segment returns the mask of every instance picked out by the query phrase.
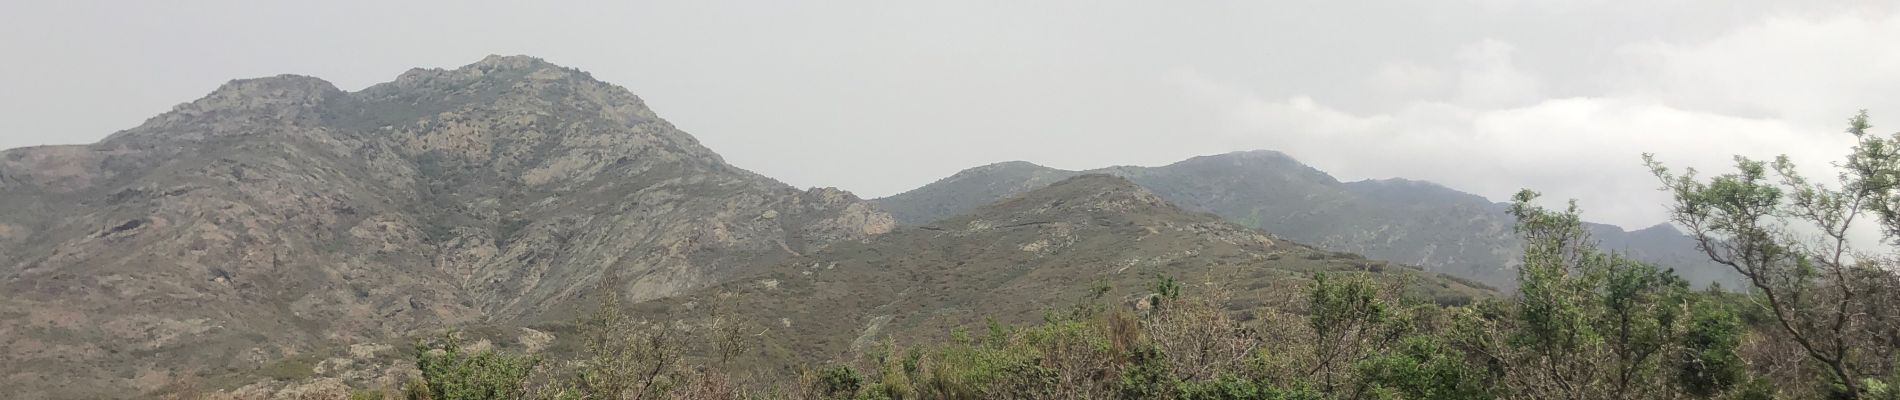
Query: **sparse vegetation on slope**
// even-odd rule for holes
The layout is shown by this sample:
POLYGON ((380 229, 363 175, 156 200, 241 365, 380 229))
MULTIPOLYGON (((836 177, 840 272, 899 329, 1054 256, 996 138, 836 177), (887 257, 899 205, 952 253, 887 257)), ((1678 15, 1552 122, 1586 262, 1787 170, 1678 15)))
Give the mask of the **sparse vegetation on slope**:
POLYGON ((1551 211, 1530 204, 1536 195, 1526 192, 1512 208, 1527 246, 1520 295, 1457 306, 1434 304, 1367 273, 1314 273, 1289 301, 1234 311, 1235 296, 1221 290, 1176 292, 1169 278, 1154 283, 1138 308, 1113 300, 1106 289, 1091 290, 1072 308, 1048 311, 1041 322, 1019 325, 994 322, 958 326, 947 338, 901 344, 890 339, 849 359, 802 364, 744 382, 723 379, 732 367, 660 365, 643 356, 651 370, 718 376, 716 390, 703 385, 651 385, 637 376, 624 382, 650 388, 639 396, 597 397, 568 391, 549 398, 778 399, 1502 399, 1514 398, 1647 399, 1887 398, 1896 382, 1889 366, 1875 368, 1853 386, 1830 384, 1826 365, 1812 364, 1790 370, 1780 366, 1787 353, 1772 349, 1796 341, 1751 308, 1764 296, 1692 289, 1666 270, 1595 249, 1573 210, 1551 211), (1256 317, 1244 320, 1233 317, 1243 311, 1256 317))
MULTIPOLYGON (((1205 212, 1307 244, 1425 268, 1500 287, 1515 285, 1514 267, 1521 244, 1512 233, 1506 205, 1428 182, 1397 179, 1344 182, 1279 152, 1252 151, 1198 157, 1159 167, 1112 167, 1086 171, 1065 171, 1023 162, 1008 162, 972 168, 908 192, 873 200, 907 225, 924 225, 1079 174, 1103 173, 1126 177, 1169 201, 1189 209, 1205 212)), ((1588 224, 1606 249, 1626 252, 1640 260, 1663 263, 1697 285, 1718 282, 1732 287, 1739 284, 1738 276, 1693 251, 1694 241, 1664 226, 1630 232, 1608 225, 1588 224)))
MULTIPOLYGON (((1377 272, 1317 272, 1302 283, 1297 297, 1233 308, 1242 299, 1218 284, 1198 288, 1163 274, 1130 302, 1112 297, 1113 287, 1091 286, 1074 308, 1045 311, 1041 322, 1014 324, 991 319, 954 325, 947 338, 888 340, 873 348, 851 350, 852 357, 801 363, 730 386, 719 398, 869 399, 1653 399, 1894 398, 1900 379, 1895 363, 1895 273, 1878 258, 1846 258, 1853 243, 1846 233, 1855 216, 1873 216, 1893 236, 1889 179, 1900 174, 1900 133, 1890 138, 1868 136, 1863 116, 1853 125, 1862 142, 1842 165, 1847 171, 1839 188, 1808 184, 1784 161, 1773 164, 1784 178, 1780 187, 1765 181, 1767 164, 1740 159, 1739 172, 1705 181, 1655 168, 1678 197, 1677 217, 1691 228, 1712 258, 1747 275, 1753 288, 1747 293, 1694 289, 1672 271, 1598 248, 1575 205, 1559 211, 1537 206, 1535 192, 1520 192, 1509 207, 1516 235, 1524 242, 1515 295, 1452 305, 1431 302, 1377 272), (1776 230, 1805 216, 1824 233, 1817 242, 1800 242, 1776 230)), ((1034 193, 992 208, 1039 210, 1060 202, 1034 193)), ((1103 203, 1081 202, 1086 210, 1139 203, 1140 195, 1103 203)), ((1044 191, 1093 191, 1067 180, 1044 191)))
POLYGON ((250 370, 286 378, 308 371, 265 364, 363 342, 384 342, 469 323, 522 324, 533 318, 568 320, 577 315, 555 315, 586 294, 608 270, 629 272, 621 295, 640 300, 682 293, 836 242, 857 240, 891 229, 891 218, 848 193, 833 189, 800 190, 724 163, 720 157, 658 116, 628 90, 532 57, 494 57, 456 69, 416 69, 361 91, 347 93, 320 79, 290 75, 232 81, 204 97, 92 145, 32 147, 0 151, 0 370, 0 383, 28 398, 120 398, 140 396, 181 381, 214 381, 250 370))

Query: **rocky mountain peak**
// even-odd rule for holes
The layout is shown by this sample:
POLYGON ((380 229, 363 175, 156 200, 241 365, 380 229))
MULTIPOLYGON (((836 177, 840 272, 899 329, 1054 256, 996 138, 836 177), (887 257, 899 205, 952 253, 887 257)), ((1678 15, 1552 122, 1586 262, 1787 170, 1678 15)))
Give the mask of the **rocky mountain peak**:
POLYGON ((476 69, 488 71, 513 70, 535 70, 547 68, 564 68, 540 58, 526 55, 489 55, 480 60, 462 68, 467 69, 476 69))
POLYGON ((348 94, 327 81, 309 76, 286 74, 275 76, 232 80, 224 84, 206 96, 190 103, 181 104, 174 109, 174 113, 190 116, 212 113, 268 112, 321 107, 333 99, 348 94))
POLYGON ((140 126, 111 135, 101 142, 136 148, 176 148, 178 144, 197 142, 212 138, 261 135, 289 131, 299 131, 320 123, 328 108, 349 95, 329 82, 315 77, 287 74, 267 77, 231 80, 202 98, 176 106, 173 110, 150 119, 140 126))
POLYGON ((511 56, 490 55, 477 62, 452 69, 436 68, 418 68, 412 69, 399 76, 393 83, 402 87, 412 87, 427 83, 454 85, 465 85, 477 80, 501 81, 540 80, 578 76, 593 80, 586 73, 551 63, 539 58, 519 55, 511 56))
MULTIPOLYGON (((586 72, 561 66, 528 56, 489 56, 480 61, 452 69, 434 68, 409 70, 393 81, 372 86, 351 95, 358 104, 351 112, 385 124, 399 124, 435 114, 473 107, 513 114, 515 119, 556 117, 619 125, 636 125, 655 122, 665 124, 640 98, 624 88, 595 79, 586 72)), ((694 145, 695 141, 683 136, 666 139, 694 145)), ((602 128, 595 131, 620 131, 626 127, 602 128)), ((648 133, 674 130, 669 126, 664 129, 650 129, 648 133)))
POLYGON ((773 262, 886 233, 896 225, 890 216, 842 189, 800 190, 731 165, 653 112, 629 90, 535 58, 492 56, 460 68, 410 70, 395 81, 348 93, 321 79, 292 75, 238 80, 96 144, 18 149, 0 153, 0 291, 0 332, 32 332, 0 346, 0 382, 23 397, 111 398, 150 392, 160 384, 208 370, 255 370, 263 362, 356 340, 385 340, 467 322, 525 323, 538 319, 556 320, 607 281, 629 301, 666 296, 717 283, 773 262), (127 379, 138 371, 163 371, 150 379, 127 379))
POLYGON ((346 93, 327 81, 314 77, 291 74, 283 74, 275 76, 232 80, 223 85, 204 98, 190 104, 214 105, 226 102, 240 103, 248 105, 282 105, 286 104, 299 105, 315 104, 346 93))

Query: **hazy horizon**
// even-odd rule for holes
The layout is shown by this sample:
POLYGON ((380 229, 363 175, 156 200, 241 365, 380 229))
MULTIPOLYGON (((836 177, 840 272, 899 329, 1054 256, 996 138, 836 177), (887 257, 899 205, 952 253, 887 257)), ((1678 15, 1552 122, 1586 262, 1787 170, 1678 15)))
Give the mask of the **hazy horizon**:
POLYGON ((523 7, 497 2, 279 4, 232 2, 176 4, 73 2, 0 4, 0 50, 21 61, 0 64, 0 147, 90 143, 201 96, 228 80, 290 73, 319 77, 353 92, 413 68, 455 68, 494 53, 537 56, 628 88, 668 119, 734 164, 797 186, 835 186, 871 199, 915 188, 969 167, 1016 159, 1073 171, 1119 165, 1158 166, 1195 156, 1261 149, 1280 151, 1346 181, 1391 178, 1427 180, 1499 201, 1519 188, 1535 188, 1556 199, 1578 198, 1590 219, 1638 229, 1661 221, 1663 196, 1637 159, 1651 151, 1667 162, 1721 172, 1731 155, 1790 155, 1816 173, 1847 150, 1844 119, 1868 108, 1880 133, 1899 120, 1900 54, 1876 51, 1887 38, 1900 37, 1900 10, 1886 2, 1569 1, 1528 4, 1476 0, 1435 3, 1006 3, 907 4, 842 2, 812 5, 724 2, 523 7))

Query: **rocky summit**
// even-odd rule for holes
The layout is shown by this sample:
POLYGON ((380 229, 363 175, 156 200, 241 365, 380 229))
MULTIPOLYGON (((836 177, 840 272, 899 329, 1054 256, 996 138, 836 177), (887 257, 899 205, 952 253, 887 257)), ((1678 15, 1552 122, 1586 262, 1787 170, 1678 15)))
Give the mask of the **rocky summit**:
POLYGON ((457 69, 412 69, 390 82, 349 93, 317 78, 289 75, 232 81, 205 96, 91 145, 27 147, 0 152, 0 381, 18 398, 130 397, 262 365, 319 348, 339 348, 470 323, 513 323, 539 319, 614 275, 625 299, 650 299, 693 291, 765 265, 891 231, 894 219, 849 193, 834 189, 800 190, 734 166, 658 116, 630 91, 536 58, 493 56, 457 69))

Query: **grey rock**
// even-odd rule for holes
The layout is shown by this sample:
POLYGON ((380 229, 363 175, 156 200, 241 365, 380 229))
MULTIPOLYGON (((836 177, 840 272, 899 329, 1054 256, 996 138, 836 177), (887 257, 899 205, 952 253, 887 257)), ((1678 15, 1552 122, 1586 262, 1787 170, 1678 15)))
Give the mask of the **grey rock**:
POLYGON ((849 193, 834 189, 802 190, 727 164, 716 154, 657 115, 628 90, 535 58, 494 56, 458 69, 412 69, 394 81, 347 93, 320 79, 291 75, 231 81, 206 96, 90 145, 29 147, 0 152, 0 374, 0 381, 24 398, 130 398, 214 373, 260 367, 242 355, 260 352, 270 359, 368 339, 392 338, 472 322, 509 323, 560 319, 605 281, 632 300, 650 299, 720 282, 753 267, 839 242, 860 240, 893 229, 894 219, 849 193))

